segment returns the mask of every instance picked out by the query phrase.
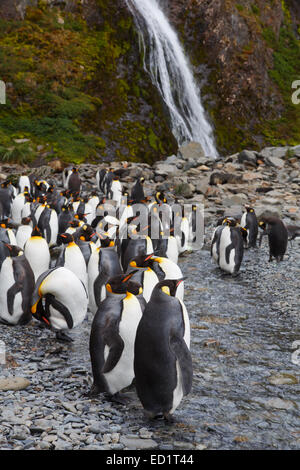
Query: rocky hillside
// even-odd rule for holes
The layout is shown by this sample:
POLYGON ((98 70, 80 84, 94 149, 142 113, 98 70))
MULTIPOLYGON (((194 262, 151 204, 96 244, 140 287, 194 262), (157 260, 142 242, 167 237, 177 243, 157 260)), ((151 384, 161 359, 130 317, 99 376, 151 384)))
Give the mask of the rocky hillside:
MULTIPOLYGON (((8 104, 0 106, 0 158, 6 162, 30 162, 34 164, 55 158, 76 162, 107 160, 124 160, 152 162, 177 151, 177 145, 170 131, 168 119, 160 97, 143 70, 135 27, 124 0, 83 0, 79 2, 72 0, 1 0, 0 8, 0 79, 6 82, 8 104)), ((300 141, 300 107, 291 103, 291 82, 300 78, 299 5, 297 0, 161 0, 189 53, 204 99, 205 106, 215 127, 216 140, 221 154, 227 155, 247 147, 257 150, 266 146, 297 145, 300 141)))

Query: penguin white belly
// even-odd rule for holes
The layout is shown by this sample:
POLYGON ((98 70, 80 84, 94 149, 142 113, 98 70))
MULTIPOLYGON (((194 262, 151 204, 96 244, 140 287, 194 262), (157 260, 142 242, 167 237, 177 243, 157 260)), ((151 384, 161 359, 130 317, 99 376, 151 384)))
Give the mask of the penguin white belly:
POLYGON ((181 299, 178 299, 180 303, 182 308, 183 320, 185 329, 184 336, 183 338, 188 348, 190 349, 190 322, 187 310, 185 306, 185 305, 181 299))
POLYGON ((32 231, 32 227, 29 225, 23 225, 19 227, 16 234, 16 245, 23 249, 25 244, 27 241, 31 236, 32 231))
POLYGON ((246 227, 246 220, 247 212, 243 213, 240 224, 242 228, 243 227, 246 227))
POLYGON ((96 251, 91 254, 88 265, 88 284, 89 304, 89 308, 92 313, 95 314, 98 308, 96 304, 94 292, 94 284, 97 277, 99 273, 98 266, 99 257, 99 253, 100 252, 96 251))
POLYGON ((159 280, 155 272, 150 269, 147 269, 144 274, 143 289, 143 296, 147 303, 149 301, 152 294, 152 292, 155 286, 159 281, 159 280))
MULTIPOLYGON (((243 213, 240 224, 241 226, 241 227, 245 228, 247 224, 247 212, 243 213)), ((250 232, 248 228, 247 230, 247 239, 246 237, 247 246, 249 243, 249 238, 250 232)))
POLYGON ((13 222, 20 224, 21 222, 21 214, 25 203, 25 199, 23 193, 21 193, 13 200, 11 208, 11 214, 13 222))
POLYGON ((38 206, 34 214, 34 215, 36 222, 37 224, 42 213, 45 208, 45 205, 41 205, 39 206, 38 206))
MULTIPOLYGON (((73 328, 79 325, 84 319, 87 313, 88 299, 86 290, 82 283, 74 273, 65 267, 61 267, 56 269, 45 278, 40 287, 43 294, 51 293, 60 303, 66 307, 72 316, 73 324, 73 328)), ((64 329, 68 328, 65 320, 62 314, 50 305, 49 311, 53 313, 53 320, 51 317, 51 325, 56 329, 64 329)))
POLYGON ((26 202, 23 207, 21 213, 21 219, 24 218, 29 217, 31 214, 31 204, 30 202, 26 202))
POLYGON ((147 240, 146 247, 146 255, 151 254, 153 254, 154 250, 153 248, 153 244, 151 238, 148 236, 146 236, 146 242, 147 240))
POLYGON ((235 264, 235 250, 234 248, 230 250, 229 262, 227 262, 226 257, 226 250, 228 246, 232 244, 231 238, 231 234, 230 227, 224 227, 221 234, 220 241, 220 246, 219 265, 221 269, 227 272, 232 274, 234 272, 235 264))
POLYGON ((49 224, 50 225, 51 235, 49 243, 49 247, 53 246, 56 244, 58 232, 58 218, 57 214, 55 210, 52 210, 51 213, 49 224))
POLYGON ((49 308, 50 314, 51 315, 50 317, 51 325, 54 330, 64 330, 69 328, 65 319, 59 311, 55 309, 51 304, 49 308))
POLYGON ((177 242, 175 237, 171 236, 168 239, 168 247, 166 253, 167 258, 177 264, 178 260, 178 255, 179 255, 177 242))
MULTIPOLYGON (((171 414, 173 413, 180 403, 184 395, 182 383, 183 383, 181 369, 178 361, 176 359, 176 367, 177 383, 176 387, 173 392, 173 402, 172 407, 170 413, 171 414)), ((184 336, 183 338, 189 350, 190 348, 190 323, 189 318, 186 307, 183 302, 179 299, 182 309, 183 320, 185 329, 184 336)))
POLYGON ((22 295, 20 292, 16 294, 13 304, 13 315, 10 314, 8 310, 7 295, 8 290, 15 284, 15 281, 13 271, 13 262, 12 258, 8 257, 4 261, 2 265, 0 276, 0 317, 7 322, 11 324, 17 324, 20 318, 23 313, 22 306, 22 295))
MULTIPOLYGON (((183 275, 181 270, 179 266, 166 258, 161 258, 162 261, 159 263, 161 268, 165 274, 165 279, 179 279, 183 278, 183 275)), ((181 282, 178 287, 176 293, 176 297, 182 300, 183 300, 184 296, 184 282, 181 282)))
POLYGON ((173 396, 172 407, 169 414, 173 414, 176 408, 177 408, 181 401, 183 397, 183 396, 182 375, 180 365, 179 367, 179 363, 176 359, 176 369, 177 383, 176 387, 173 392, 173 396))
POLYGON ((64 266, 75 274, 83 283, 87 290, 87 272, 85 260, 83 255, 79 247, 75 243, 67 246, 65 252, 65 262, 64 266))
MULTIPOLYGON (((130 293, 123 302, 123 310, 121 320, 119 324, 119 334, 123 340, 124 344, 124 348, 119 361, 113 369, 109 372, 104 374, 106 380, 108 384, 110 392, 114 394, 123 389, 131 384, 134 377, 134 346, 137 328, 142 315, 140 304, 137 298, 130 293)), ((106 348, 106 353, 108 352, 106 348)))
POLYGON ((9 237, 9 243, 12 245, 17 245, 16 238, 16 237, 12 229, 7 229, 8 239, 9 237))
POLYGON ((42 273, 49 269, 50 263, 50 254, 48 245, 45 239, 41 237, 31 237, 26 243, 24 247, 24 253, 33 271, 36 280, 42 273))
POLYGON ((27 186, 28 190, 30 190, 30 182, 29 177, 25 175, 21 175, 19 179, 18 185, 19 187, 19 193, 23 193, 26 186, 27 186))

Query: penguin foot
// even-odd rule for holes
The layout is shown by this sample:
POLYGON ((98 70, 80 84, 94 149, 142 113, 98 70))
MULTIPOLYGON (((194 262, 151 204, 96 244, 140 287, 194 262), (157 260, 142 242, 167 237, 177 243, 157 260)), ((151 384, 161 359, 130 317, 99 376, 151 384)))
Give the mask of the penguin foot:
POLYGON ((69 342, 73 342, 74 340, 72 338, 62 331, 57 331, 56 334, 56 338, 58 341, 69 342))
POLYGON ((109 400, 115 403, 120 404, 125 406, 125 405, 129 404, 132 400, 131 398, 124 394, 118 392, 113 395, 111 395, 109 396, 109 400))

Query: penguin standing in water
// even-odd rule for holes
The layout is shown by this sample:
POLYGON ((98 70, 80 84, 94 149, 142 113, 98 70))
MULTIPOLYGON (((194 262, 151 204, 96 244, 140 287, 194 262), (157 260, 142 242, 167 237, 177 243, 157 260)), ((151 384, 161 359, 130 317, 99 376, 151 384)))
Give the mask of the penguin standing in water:
POLYGON ((237 275, 239 271, 243 257, 244 251, 244 241, 248 232, 245 228, 238 226, 231 226, 231 221, 227 219, 224 227, 220 234, 219 249, 219 267, 224 271, 230 274, 237 275))
POLYGON ((211 256, 217 264, 219 264, 220 248, 220 239, 221 233, 225 226, 228 225, 233 227, 237 225, 237 220, 231 217, 222 217, 224 218, 219 219, 217 223, 217 225, 212 234, 210 252, 211 256))
POLYGON ((45 271, 49 269, 51 258, 48 244, 44 238, 42 237, 41 232, 37 226, 32 230, 31 237, 27 241, 24 246, 24 253, 31 267, 35 277, 35 280, 45 271))
POLYGON ((87 293, 83 284, 73 272, 64 267, 55 267, 43 273, 38 279, 36 283, 31 302, 31 311, 35 318, 40 321, 49 328, 55 331, 57 339, 67 341, 73 341, 65 332, 65 330, 70 330, 81 324, 87 314, 88 300, 87 293))
POLYGON ((288 231, 282 220, 276 217, 270 217, 262 217, 259 223, 259 227, 263 230, 262 234, 260 236, 259 245, 261 247, 262 237, 267 235, 269 243, 269 263, 275 258, 277 262, 282 261, 287 248, 288 240, 288 231))
POLYGON ((240 225, 246 229, 247 231, 246 244, 247 248, 255 248, 258 234, 258 223, 254 208, 251 207, 247 205, 245 207, 246 211, 242 216, 240 225))
POLYGON ((85 288, 87 289, 87 271, 85 259, 80 248, 74 241, 73 235, 66 233, 57 235, 58 242, 62 242, 65 246, 59 255, 56 263, 56 267, 64 267, 68 269, 74 273, 82 282, 85 288))
POLYGON ((31 297, 35 286, 34 275, 27 259, 25 258, 24 253, 19 247, 7 244, 6 246, 9 251, 9 256, 6 257, 2 263, 0 274, 0 321, 5 324, 14 325, 20 324, 21 325, 28 323, 31 318, 31 297))
POLYGON ((176 280, 165 280, 158 283, 154 289, 150 300, 146 306, 136 332, 134 355, 134 368, 137 394, 144 408, 146 415, 150 418, 162 416, 168 421, 184 396, 191 392, 193 370, 190 349, 190 324, 186 308, 181 300, 176 295, 176 291, 182 280, 176 280))
MULTIPOLYGON (((134 345, 137 327, 142 317, 142 308, 140 303, 136 296, 129 291, 128 281, 132 278, 133 273, 126 275, 120 275, 110 279, 106 285, 107 293, 106 299, 101 303, 92 323, 90 338, 90 353, 93 377, 93 384, 90 392, 92 396, 96 395, 102 392, 106 392, 115 400, 122 402, 119 392, 123 389, 131 384, 134 378, 134 370, 133 366, 134 358, 134 345)), ((139 293, 141 289, 139 285, 138 289, 139 293)), ((134 288, 134 283, 130 285, 134 288)))

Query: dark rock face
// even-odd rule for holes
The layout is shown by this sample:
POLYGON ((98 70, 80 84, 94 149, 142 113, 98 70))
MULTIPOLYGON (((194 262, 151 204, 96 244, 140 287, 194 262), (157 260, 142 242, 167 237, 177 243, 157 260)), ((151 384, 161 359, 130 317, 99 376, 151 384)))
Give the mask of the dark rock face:
POLYGON ((284 145, 300 140, 300 135, 283 125, 283 118, 294 121, 297 109, 290 106, 291 84, 299 75, 299 65, 295 59, 291 59, 290 73, 285 76, 284 63, 289 61, 287 52, 293 49, 292 43, 298 36, 297 29, 300 19, 300 3, 296 0, 281 1, 277 0, 272 1, 258 0, 254 2, 243 0, 237 2, 229 0, 164 0, 165 7, 168 11, 172 21, 178 31, 195 67, 195 72, 202 87, 202 94, 206 95, 205 102, 216 128, 216 136, 219 149, 235 152, 246 146, 257 149, 269 144, 284 145), (281 47, 285 41, 287 50, 281 47), (273 126, 268 124, 268 120, 273 122, 273 126))
POLYGON ((124 0, 85 0, 81 2, 70 0, 63 1, 51 0, 40 2, 33 0, 18 0, 14 2, 3 0, 0 4, 0 16, 4 19, 0 34, 0 52, 9 59, 9 63, 0 60, 0 78, 7 83, 7 96, 11 104, 9 109, 0 109, 6 112, 4 118, 0 113, 0 139, 3 145, 0 149, 4 154, 15 145, 14 138, 23 138, 25 133, 28 140, 27 149, 18 147, 18 156, 25 150, 27 162, 28 146, 35 164, 46 158, 56 158, 79 163, 85 160, 123 160, 152 162, 177 151, 177 143, 170 129, 169 120, 159 94, 142 68, 137 35, 133 20, 124 0), (30 107, 31 118, 29 122, 21 102, 30 107), (25 48, 19 50, 19 36, 25 48), (14 20, 14 29, 10 27, 14 20))

